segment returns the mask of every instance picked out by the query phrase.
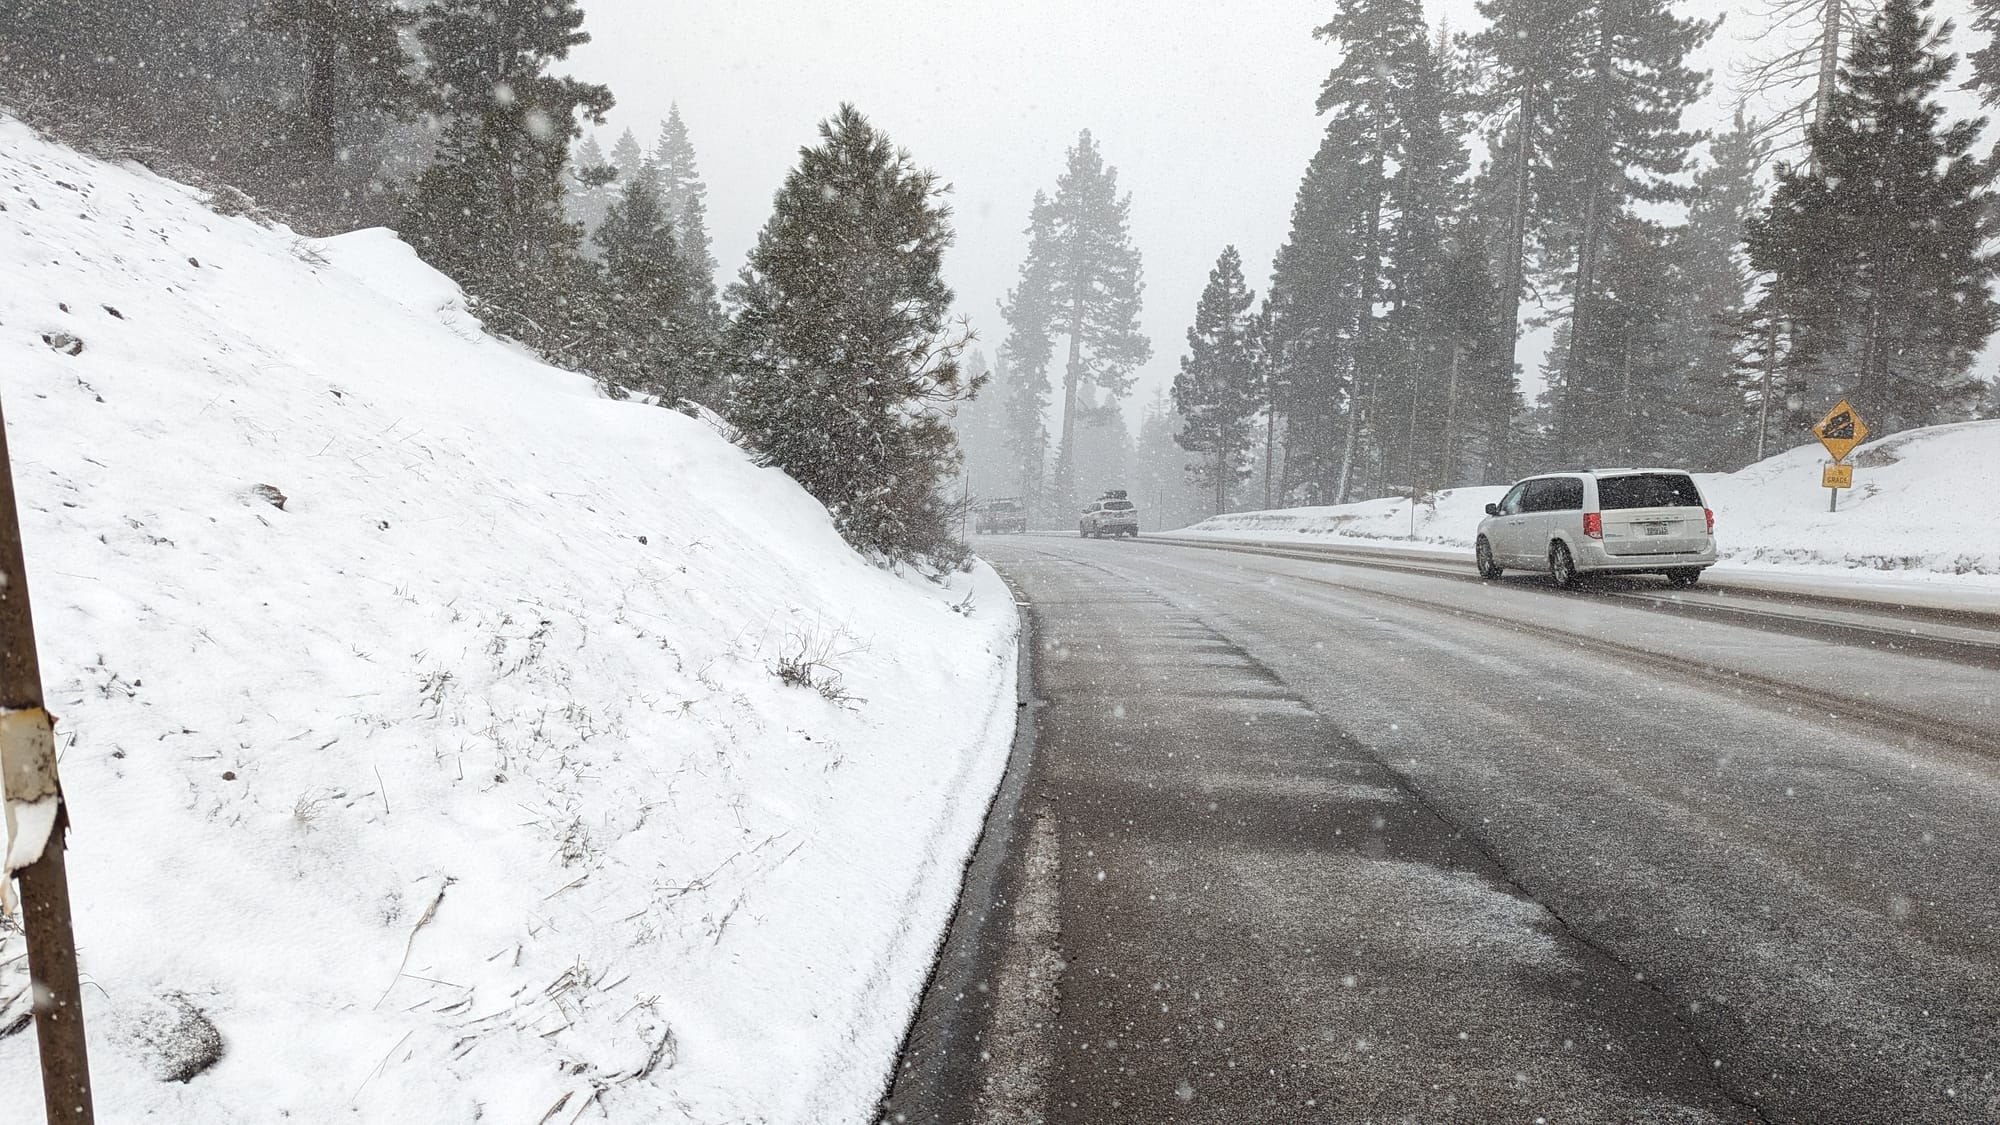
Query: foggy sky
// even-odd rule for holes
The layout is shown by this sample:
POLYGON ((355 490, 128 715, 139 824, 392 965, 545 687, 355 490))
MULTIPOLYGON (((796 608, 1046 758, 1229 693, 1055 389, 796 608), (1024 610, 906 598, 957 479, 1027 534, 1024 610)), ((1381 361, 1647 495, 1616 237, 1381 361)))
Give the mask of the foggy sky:
MULTIPOLYGON (((1286 236, 1294 191, 1324 127, 1312 104, 1336 54, 1310 34, 1335 6, 1294 0, 1011 0, 840 0, 739 0, 730 4, 662 3, 657 0, 583 0, 593 41, 571 56, 569 72, 610 85, 620 103, 599 138, 606 148, 628 126, 649 149, 671 102, 680 104, 707 184, 714 249, 724 284, 732 280, 770 211, 772 195, 821 120, 850 100, 921 164, 952 183, 957 243, 945 258, 945 273, 991 357, 1006 334, 995 304, 1016 280, 1033 193, 1052 189, 1080 128, 1090 128, 1132 199, 1131 220, 1146 279, 1142 324, 1155 349, 1126 410, 1135 428, 1144 403, 1172 381, 1199 293, 1225 243, 1239 247, 1250 286, 1263 295, 1273 254, 1286 236)), ((1715 90, 1690 123, 1723 123, 1732 104, 1727 66, 1761 22, 1749 13, 1736 13, 1699 60, 1716 69, 1715 90)), ((1472 0, 1429 0, 1428 16, 1462 30, 1479 26, 1472 0)), ((1523 376, 1533 394, 1546 331, 1536 331, 1522 345, 1523 376)), ((1965 0, 1945 0, 1933 12, 1969 24, 1965 0)), ((1718 15, 1725 0, 1681 4, 1686 14, 1718 15)))

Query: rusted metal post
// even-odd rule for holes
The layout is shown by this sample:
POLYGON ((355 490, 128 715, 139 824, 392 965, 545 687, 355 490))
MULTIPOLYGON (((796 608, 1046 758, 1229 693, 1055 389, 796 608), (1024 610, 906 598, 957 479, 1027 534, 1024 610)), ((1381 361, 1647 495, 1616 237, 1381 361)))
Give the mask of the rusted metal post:
POLYGON ((0 763, 4 763, 5 796, 12 814, 31 801, 54 799, 54 822, 39 858, 15 873, 20 887, 47 1120, 52 1125, 92 1125, 94 1118, 79 977, 63 853, 67 816, 55 783, 55 760, 51 721, 45 711, 4 417, 0 412, 0 763))

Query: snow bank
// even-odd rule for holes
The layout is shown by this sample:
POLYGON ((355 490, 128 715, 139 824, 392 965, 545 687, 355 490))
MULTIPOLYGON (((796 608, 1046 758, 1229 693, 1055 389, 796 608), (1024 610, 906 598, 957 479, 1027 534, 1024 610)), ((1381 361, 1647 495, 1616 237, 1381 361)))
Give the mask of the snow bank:
MULTIPOLYGON (((47 144, 0 116, 0 381, 21 496, 43 665, 74 822, 70 857, 101 1117, 209 1122, 542 1120, 696 1121, 865 1121, 923 979, 1012 735, 1015 614, 1007 589, 984 568, 942 587, 869 567, 840 542, 818 503, 684 415, 600 398, 587 380, 542 366, 479 334, 454 288, 384 230, 314 242, 207 211, 190 189, 47 144)), ((26 1011, 21 939, 0 933, 0 1029, 26 1011)), ((0 1090, 38 1088, 33 1034, 0 1037, 0 1090)))
MULTIPOLYGON (((1732 473, 1696 475, 1716 514, 1721 565, 1716 573, 1778 571, 1908 579, 1966 578, 1968 586, 2000 588, 2000 421, 1982 421, 1907 431, 1861 446, 1855 453, 1855 487, 1842 495, 1838 512, 1827 512, 1827 491, 1819 485, 1825 452, 1815 441, 1732 473)), ((1505 495, 1505 487, 1471 487, 1443 491, 1416 509, 1413 535, 1409 498, 1385 498, 1344 505, 1229 514, 1197 523, 1182 534, 1242 539, 1284 539, 1319 542, 1362 541, 1469 550, 1485 505, 1505 495)))

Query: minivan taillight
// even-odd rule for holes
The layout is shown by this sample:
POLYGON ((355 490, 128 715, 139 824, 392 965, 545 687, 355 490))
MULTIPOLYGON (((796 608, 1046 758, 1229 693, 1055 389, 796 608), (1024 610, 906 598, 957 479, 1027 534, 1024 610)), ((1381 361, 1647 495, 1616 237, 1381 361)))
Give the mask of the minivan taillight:
POLYGON ((1713 510, 1709 508, 1704 508, 1707 530, 1711 536, 1714 530, 1715 520, 1713 510))
POLYGON ((1602 516, 1601 512, 1588 512, 1583 514, 1583 528, 1585 536, 1596 539, 1603 539, 1603 533, 1602 516))

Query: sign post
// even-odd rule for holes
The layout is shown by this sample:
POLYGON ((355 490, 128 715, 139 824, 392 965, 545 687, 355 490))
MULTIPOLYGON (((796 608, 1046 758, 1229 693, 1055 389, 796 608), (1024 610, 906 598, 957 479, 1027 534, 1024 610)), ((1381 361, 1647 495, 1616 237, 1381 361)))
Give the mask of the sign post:
POLYGON ((1813 428, 1813 432, 1832 457, 1832 463, 1823 467, 1822 484, 1830 491, 1829 512, 1836 512, 1839 490, 1852 487, 1852 465, 1845 460, 1857 446, 1865 441, 1870 431, 1865 422, 1848 401, 1843 399, 1813 428))
POLYGON ((19 879, 47 1121, 88 1125, 94 1120, 77 961, 63 853, 67 818, 57 781, 52 721, 45 710, 4 421, 0 416, 0 777, 6 824, 0 858, 0 880, 19 879))

